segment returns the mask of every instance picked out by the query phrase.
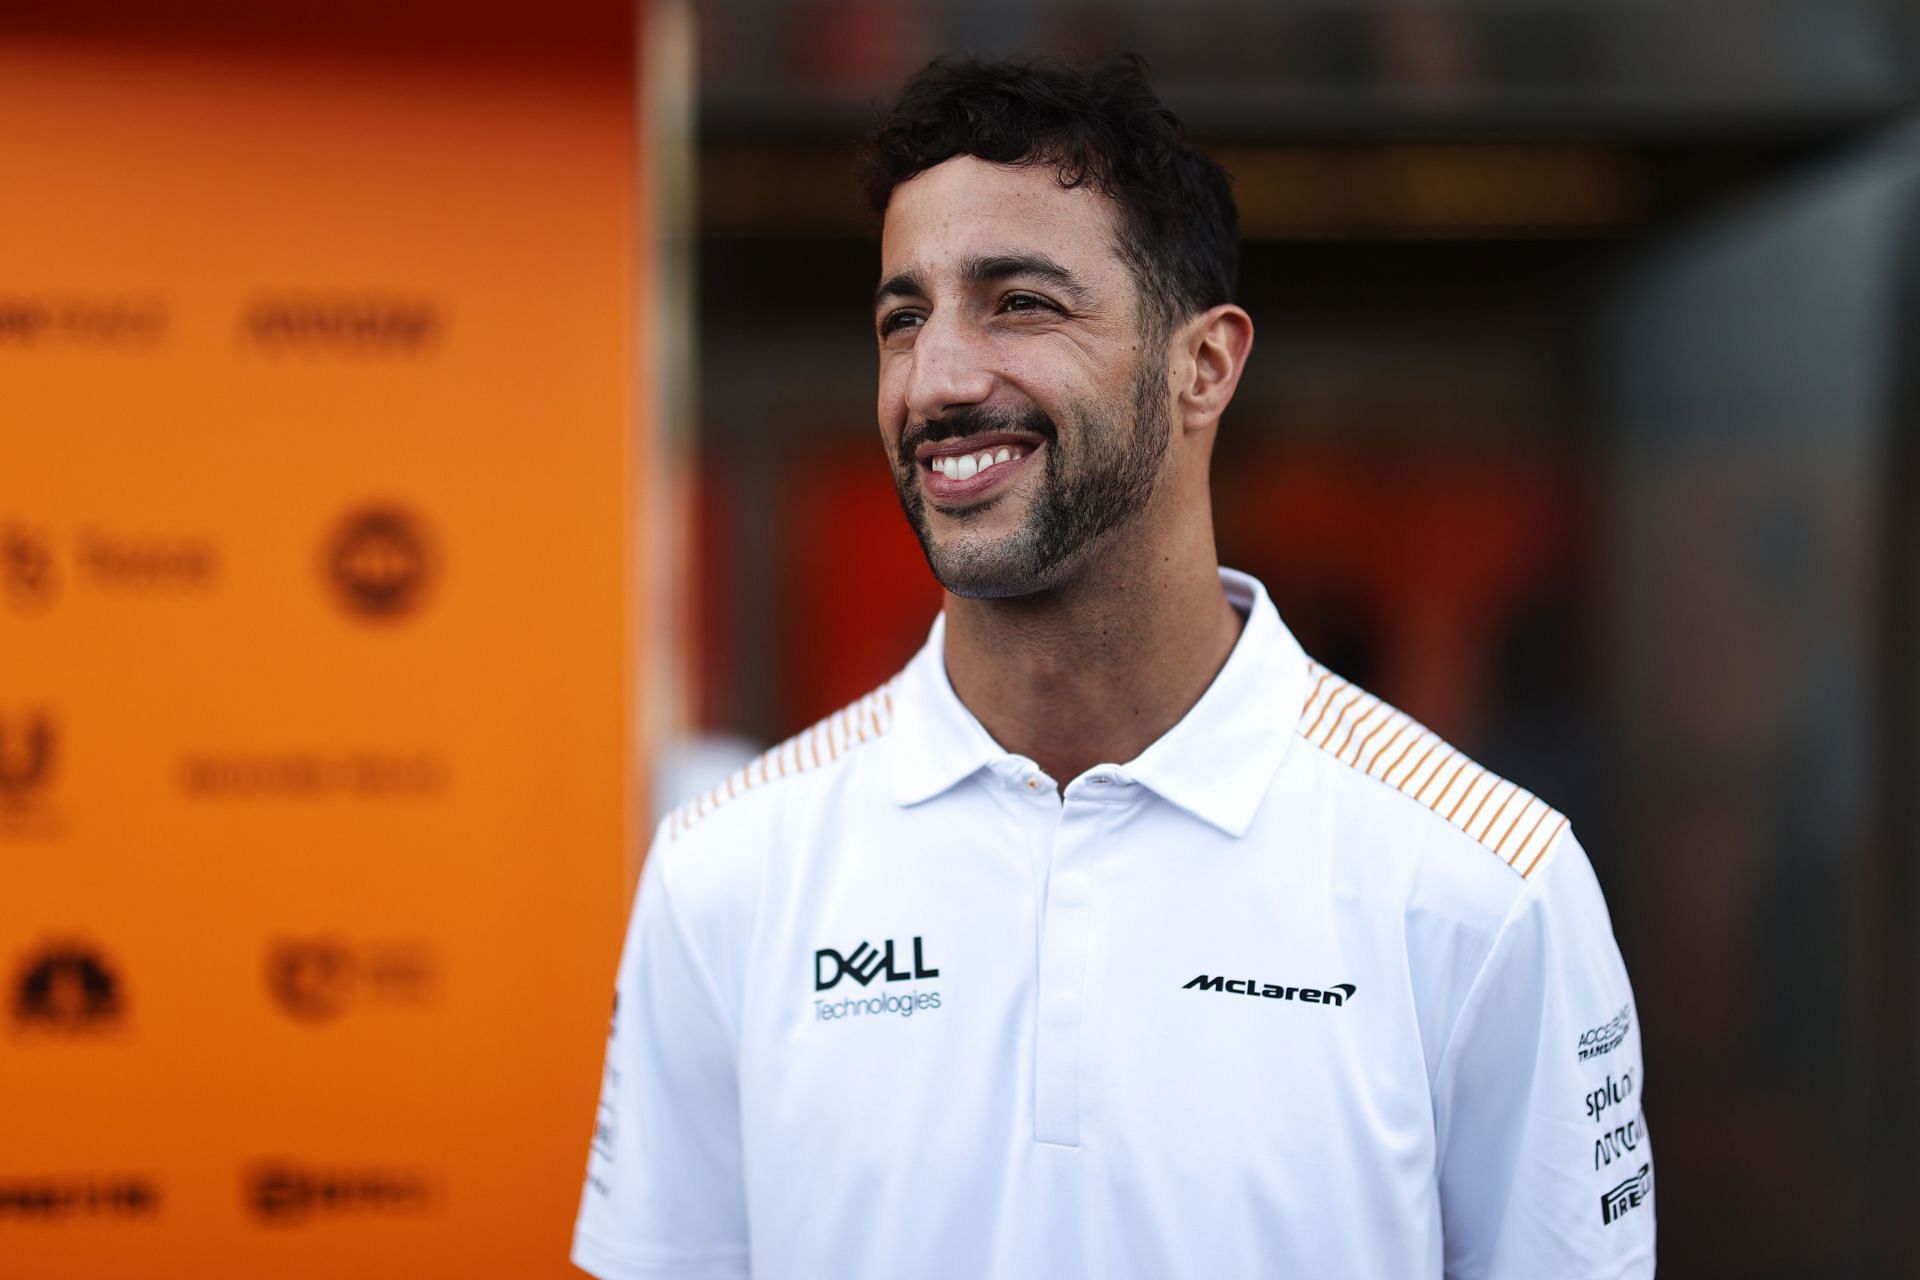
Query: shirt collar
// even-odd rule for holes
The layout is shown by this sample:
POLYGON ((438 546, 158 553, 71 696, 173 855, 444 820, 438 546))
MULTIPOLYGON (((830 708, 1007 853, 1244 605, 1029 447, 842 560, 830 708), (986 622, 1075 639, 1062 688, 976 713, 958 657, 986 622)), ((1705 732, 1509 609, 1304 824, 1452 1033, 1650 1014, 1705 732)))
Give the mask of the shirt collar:
MULTIPOLYGON (((1118 772, 1233 837, 1244 835, 1295 735, 1293 731, 1308 690, 1308 660, 1256 579, 1224 567, 1219 574, 1229 600, 1247 618, 1228 660, 1203 695, 1177 724, 1118 772)), ((944 613, 935 620, 926 644, 902 673, 894 691, 892 794, 897 804, 913 805, 935 797, 987 765, 1013 759, 986 731, 953 691, 944 664, 944 613)))

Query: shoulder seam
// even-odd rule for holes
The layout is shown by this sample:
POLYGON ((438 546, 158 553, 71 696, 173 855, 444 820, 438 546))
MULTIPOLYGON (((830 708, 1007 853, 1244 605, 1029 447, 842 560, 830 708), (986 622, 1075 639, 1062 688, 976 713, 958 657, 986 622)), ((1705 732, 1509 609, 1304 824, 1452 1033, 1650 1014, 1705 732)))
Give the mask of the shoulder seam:
POLYGON ((1524 880, 1530 877, 1569 822, 1565 816, 1537 796, 1477 764, 1419 722, 1310 660, 1310 688, 1295 726, 1299 735, 1343 764, 1406 795, 1488 849, 1524 880))
POLYGON ((750 790, 837 764, 851 752, 884 736, 893 727, 893 690, 899 676, 764 753, 706 792, 678 806, 666 819, 668 836, 675 840, 706 817, 750 790))

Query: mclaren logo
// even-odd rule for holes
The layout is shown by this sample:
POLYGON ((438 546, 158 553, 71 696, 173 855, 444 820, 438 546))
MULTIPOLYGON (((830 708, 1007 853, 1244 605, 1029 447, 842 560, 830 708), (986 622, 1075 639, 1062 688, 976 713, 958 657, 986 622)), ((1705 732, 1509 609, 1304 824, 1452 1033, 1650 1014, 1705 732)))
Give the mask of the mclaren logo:
POLYGON ((1339 1006, 1354 996, 1356 989, 1353 984, 1341 983, 1325 989, 1262 983, 1254 978, 1231 979, 1201 974, 1185 984, 1183 989, 1194 989, 1270 999, 1339 1006))

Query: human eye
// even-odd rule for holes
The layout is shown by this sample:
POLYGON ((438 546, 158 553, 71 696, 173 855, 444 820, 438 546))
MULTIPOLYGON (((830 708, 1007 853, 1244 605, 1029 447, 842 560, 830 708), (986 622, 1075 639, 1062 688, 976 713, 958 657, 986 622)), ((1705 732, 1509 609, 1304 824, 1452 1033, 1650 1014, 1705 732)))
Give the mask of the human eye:
POLYGON ((1008 294, 1002 299, 1001 310, 1006 313, 1058 312, 1059 308, 1045 298, 1030 292, 1017 291, 1008 294))
POLYGON ((883 313, 876 322, 877 333, 883 341, 909 332, 920 324, 923 318, 918 311, 907 308, 900 308, 883 313))

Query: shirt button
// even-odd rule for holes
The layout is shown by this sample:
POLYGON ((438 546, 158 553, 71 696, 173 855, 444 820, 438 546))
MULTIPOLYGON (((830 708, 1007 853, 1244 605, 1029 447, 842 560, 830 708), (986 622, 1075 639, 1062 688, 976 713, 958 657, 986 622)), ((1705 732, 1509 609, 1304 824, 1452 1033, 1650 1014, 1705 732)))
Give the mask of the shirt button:
POLYGON ((1042 786, 1039 778, 1029 777, 1025 781, 1026 787, 1030 790, 1037 790, 1042 786))

